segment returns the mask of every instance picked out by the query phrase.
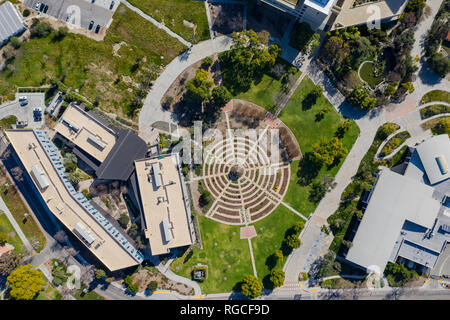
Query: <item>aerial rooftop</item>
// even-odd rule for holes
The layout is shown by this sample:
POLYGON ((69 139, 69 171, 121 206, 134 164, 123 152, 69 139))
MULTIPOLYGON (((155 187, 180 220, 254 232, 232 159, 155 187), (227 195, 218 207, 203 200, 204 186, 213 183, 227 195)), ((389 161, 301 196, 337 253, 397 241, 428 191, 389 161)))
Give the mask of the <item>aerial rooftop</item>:
POLYGON ((137 179, 139 188, 140 199, 142 207, 145 227, 145 235, 149 239, 151 251, 153 255, 166 254, 172 248, 189 245, 193 243, 195 236, 192 226, 190 210, 188 203, 188 197, 179 165, 179 158, 177 154, 163 156, 135 161, 137 179))
POLYGON ((378 16, 378 12, 371 8, 378 8, 379 12, 379 19, 384 20, 389 20, 398 18, 402 13, 407 4, 408 0, 386 0, 374 2, 370 1, 362 5, 353 7, 355 0, 345 0, 341 7, 341 10, 335 21, 332 29, 356 25, 364 24, 373 20, 374 20, 374 16, 378 16))
POLYGON ((450 140, 447 134, 441 134, 423 142, 417 147, 417 151, 421 161, 423 165, 427 176, 431 185, 433 185, 446 179, 450 178, 450 173, 449 169, 450 161, 450 140))
POLYGON ((346 259, 356 264, 368 269, 372 266, 377 266, 383 271, 390 257, 405 221, 408 221, 423 228, 432 229, 441 208, 441 202, 433 198, 434 188, 391 171, 387 169, 383 169, 379 177, 368 205, 353 241, 353 246, 349 249, 346 259))
POLYGON ((28 174, 29 173, 41 196, 52 213, 85 244, 88 248, 108 269, 112 271, 136 265, 143 261, 143 256, 125 239, 123 235, 102 216, 96 209, 91 206, 86 198, 75 190, 65 177, 65 170, 61 160, 61 155, 43 131, 23 130, 10 130, 5 133, 28 174))
POLYGON ((81 109, 73 104, 70 104, 65 111, 55 127, 55 131, 76 145, 91 156, 100 162, 104 161, 116 143, 116 137, 115 132, 110 129, 81 109))
POLYGON ((23 22, 21 17, 11 2, 8 1, 1 5, 0 6, 0 46, 11 37, 19 33, 25 29, 23 22))

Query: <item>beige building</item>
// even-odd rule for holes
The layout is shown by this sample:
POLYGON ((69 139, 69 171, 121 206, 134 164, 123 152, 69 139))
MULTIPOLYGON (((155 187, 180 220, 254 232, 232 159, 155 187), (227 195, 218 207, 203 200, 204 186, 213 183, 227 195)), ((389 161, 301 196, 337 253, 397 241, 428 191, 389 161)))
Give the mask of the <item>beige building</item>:
POLYGON ((306 22, 310 24, 313 29, 318 29, 326 31, 357 25, 366 24, 372 24, 374 20, 385 22, 398 19, 406 7, 408 0, 382 0, 368 1, 359 5, 356 0, 260 0, 261 2, 272 6, 297 18, 299 22, 306 22))
POLYGON ((6 135, 15 151, 25 170, 30 176, 40 195, 52 213, 104 264, 111 271, 125 268, 139 264, 143 261, 143 255, 137 250, 128 241, 112 224, 95 209, 83 195, 75 190, 65 176, 65 169, 59 151, 42 130, 7 130, 6 135))
POLYGON ((180 167, 180 162, 178 154, 172 154, 139 160, 135 161, 136 173, 138 189, 138 196, 141 208, 143 226, 146 236, 149 240, 152 255, 167 254, 171 249, 183 246, 191 245, 195 239, 195 234, 192 223, 189 201, 186 188, 180 167))
POLYGON ((106 127, 75 105, 71 104, 67 108, 55 127, 55 131, 93 157, 101 163, 105 160, 109 153, 112 149, 116 142, 116 135, 112 130, 106 127))

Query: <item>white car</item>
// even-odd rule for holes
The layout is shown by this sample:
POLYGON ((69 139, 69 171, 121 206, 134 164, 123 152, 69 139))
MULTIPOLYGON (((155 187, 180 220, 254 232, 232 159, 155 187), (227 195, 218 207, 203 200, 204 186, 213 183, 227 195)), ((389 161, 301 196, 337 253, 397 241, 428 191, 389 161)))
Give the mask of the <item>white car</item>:
POLYGON ((19 99, 19 101, 27 100, 27 97, 25 96, 20 96, 19 99))
POLYGON ((38 11, 39 11, 41 3, 39 2, 37 2, 35 6, 35 10, 38 11))

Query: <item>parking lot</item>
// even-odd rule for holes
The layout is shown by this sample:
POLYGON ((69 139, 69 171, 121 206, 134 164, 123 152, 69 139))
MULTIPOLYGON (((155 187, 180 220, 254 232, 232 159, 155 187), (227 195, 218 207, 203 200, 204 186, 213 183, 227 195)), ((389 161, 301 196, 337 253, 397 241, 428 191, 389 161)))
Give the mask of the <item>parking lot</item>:
POLYGON ((102 29, 107 28, 112 20, 112 17, 120 2, 119 0, 26 0, 25 5, 31 9, 50 16, 67 23, 87 30, 92 32, 99 33, 102 29))
POLYGON ((17 117, 18 121, 25 121, 28 123, 27 128, 32 128, 37 129, 42 127, 44 123, 45 97, 45 93, 16 93, 16 100, 9 102, 0 105, 0 119, 13 115, 17 117), (26 105, 21 106, 18 98, 22 96, 26 97, 28 102, 26 105), (40 118, 36 112, 32 112, 34 108, 39 108, 42 110, 40 118))

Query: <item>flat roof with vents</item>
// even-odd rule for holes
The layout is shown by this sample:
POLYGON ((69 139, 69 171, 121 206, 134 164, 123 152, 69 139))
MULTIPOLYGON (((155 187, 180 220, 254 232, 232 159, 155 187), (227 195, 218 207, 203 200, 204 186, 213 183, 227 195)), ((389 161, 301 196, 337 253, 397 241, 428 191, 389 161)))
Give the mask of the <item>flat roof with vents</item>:
POLYGON ((74 104, 70 104, 65 111, 55 127, 55 131, 74 144, 101 163, 105 160, 115 144, 117 138, 115 132, 74 104))
POLYGON ((151 251, 153 255, 158 255, 168 253, 171 248, 189 245, 193 243, 195 236, 192 226, 191 216, 188 197, 184 183, 184 178, 181 172, 179 158, 177 154, 173 154, 144 159, 135 161, 136 173, 143 220, 144 218, 145 235, 149 240, 151 251))
POLYGON ((137 265, 143 261, 143 255, 127 241, 123 235, 97 211, 83 195, 75 190, 65 175, 65 169, 61 155, 56 147, 45 134, 42 130, 7 130, 5 133, 19 159, 27 172, 31 172, 31 176, 38 175, 45 170, 45 177, 48 185, 43 191, 40 187, 41 182, 37 182, 37 179, 32 179, 42 199, 53 214, 68 229, 74 232, 77 236, 87 247, 109 270, 113 271, 137 265))

